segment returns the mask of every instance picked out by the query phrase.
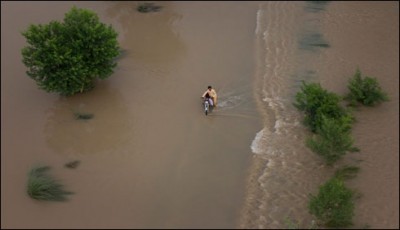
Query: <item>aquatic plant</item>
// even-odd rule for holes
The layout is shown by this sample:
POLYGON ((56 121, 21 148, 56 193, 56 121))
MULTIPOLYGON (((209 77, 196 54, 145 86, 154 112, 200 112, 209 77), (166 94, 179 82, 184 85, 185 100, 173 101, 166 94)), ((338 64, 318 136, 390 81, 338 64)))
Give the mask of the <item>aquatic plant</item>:
POLYGON ((322 156, 326 160, 327 165, 331 165, 338 160, 349 151, 352 152, 359 151, 359 149, 353 146, 353 139, 350 134, 350 128, 351 118, 349 117, 343 116, 337 119, 328 118, 323 115, 322 118, 322 123, 320 127, 317 127, 316 135, 306 141, 307 146, 313 151, 322 156))
POLYGON ((40 200, 55 201, 63 201, 67 200, 66 196, 74 193, 63 190, 63 185, 58 182, 46 173, 50 170, 50 166, 42 166, 40 167, 35 167, 29 172, 28 177, 27 192, 30 197, 34 199, 40 200))
POLYGON ((344 98, 349 101, 351 106, 355 106, 359 103, 368 106, 373 106, 379 103, 390 100, 389 99, 386 93, 382 91, 382 90, 378 83, 376 78, 366 76, 366 77, 362 79, 361 72, 358 67, 353 77, 349 79, 348 88, 351 91, 344 98))
POLYGON ((155 3, 142 3, 138 5, 137 10, 140 12, 145 13, 152 12, 156 12, 158 11, 163 7, 159 6, 153 4, 155 3))
POLYGON ((26 31, 21 34, 26 38, 28 45, 21 50, 23 63, 28 67, 27 75, 34 80, 40 88, 48 92, 56 92, 62 95, 71 95, 87 91, 93 88, 97 78, 104 79, 110 76, 116 66, 115 58, 119 55, 119 50, 117 38, 117 33, 112 27, 100 22, 96 13, 86 9, 79 9, 74 6, 70 11, 66 13, 63 22, 52 21, 48 24, 30 25, 26 31))
POLYGON ((319 188, 319 192, 316 196, 310 195, 310 200, 308 205, 310 213, 316 216, 321 223, 327 227, 338 228, 352 226, 352 218, 354 215, 354 192, 345 186, 343 180, 336 177, 333 177, 319 188))

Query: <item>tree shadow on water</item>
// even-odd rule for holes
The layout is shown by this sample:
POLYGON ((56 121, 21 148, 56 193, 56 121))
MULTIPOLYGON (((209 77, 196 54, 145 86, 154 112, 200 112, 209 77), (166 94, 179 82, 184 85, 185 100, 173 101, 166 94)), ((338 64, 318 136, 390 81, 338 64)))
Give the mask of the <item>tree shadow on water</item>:
POLYGON ((118 151, 128 143, 131 138, 133 130, 133 117, 129 112, 127 106, 122 97, 117 90, 113 89, 106 82, 102 82, 97 84, 95 88, 89 92, 68 97, 61 97, 47 113, 48 117, 45 127, 46 140, 49 147, 56 153, 79 155, 94 154, 108 152, 110 153, 118 151), (89 114, 94 115, 89 119, 78 119, 76 114, 89 114))

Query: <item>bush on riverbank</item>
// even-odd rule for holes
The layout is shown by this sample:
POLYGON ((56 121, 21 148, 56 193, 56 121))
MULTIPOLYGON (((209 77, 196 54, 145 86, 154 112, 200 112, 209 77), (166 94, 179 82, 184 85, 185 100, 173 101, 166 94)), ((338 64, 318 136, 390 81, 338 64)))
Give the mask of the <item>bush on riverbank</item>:
POLYGON ((27 188, 27 192, 30 197, 34 199, 40 200, 55 201, 63 201, 67 200, 66 195, 74 194, 71 192, 65 191, 62 184, 61 184, 47 174, 46 174, 51 167, 45 166, 41 167, 36 167, 32 169, 29 173, 27 188))
POLYGON ((362 78, 361 71, 357 68, 356 72, 353 77, 354 78, 349 79, 348 88, 350 91, 345 97, 346 100, 348 100, 351 106, 355 106, 359 103, 368 106, 373 106, 379 103, 390 100, 389 99, 386 93, 382 91, 382 90, 378 83, 376 78, 368 77, 362 78))

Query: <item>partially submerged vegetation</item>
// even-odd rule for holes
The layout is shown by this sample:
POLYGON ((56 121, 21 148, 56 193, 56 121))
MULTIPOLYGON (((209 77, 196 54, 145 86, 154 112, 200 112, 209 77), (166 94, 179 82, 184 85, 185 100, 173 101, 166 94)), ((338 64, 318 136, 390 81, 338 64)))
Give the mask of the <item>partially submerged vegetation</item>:
POLYGON ((364 79, 361 75, 361 71, 357 68, 356 72, 353 77, 349 81, 348 88, 350 92, 346 95, 345 99, 348 100, 351 106, 356 106, 359 102, 363 105, 369 106, 373 106, 385 101, 388 101, 389 99, 386 93, 382 91, 382 90, 378 83, 376 78, 365 76, 364 79))
POLYGON ((320 84, 314 83, 308 83, 303 82, 301 89, 296 95, 294 106, 305 113, 304 124, 310 128, 312 132, 316 133, 318 128, 321 128, 323 116, 334 119, 342 119, 347 122, 352 121, 353 117, 347 110, 339 105, 340 100, 341 102, 341 97, 335 94, 336 93, 329 92, 321 87, 320 84))
POLYGON ((309 204, 309 209, 311 214, 315 215, 318 219, 324 226, 336 228, 343 227, 347 227, 352 225, 352 218, 354 215, 354 192, 345 186, 343 180, 334 176, 319 188, 319 192, 316 196, 312 195, 309 204))
POLYGON ((63 201, 67 200, 66 196, 74 193, 64 190, 64 186, 47 174, 50 169, 50 166, 42 166, 40 167, 35 167, 29 172, 28 177, 27 192, 30 197, 37 200, 54 201, 63 201))
POLYGON ((328 227, 338 228, 343 227, 348 227, 353 225, 352 218, 354 215, 354 202, 357 197, 357 192, 350 189, 345 186, 344 181, 348 179, 354 178, 359 171, 359 168, 354 166, 344 166, 336 171, 333 177, 319 188, 319 192, 316 196, 312 195, 309 202, 309 211, 318 218, 319 224, 328 227))
POLYGON ((331 165, 338 160, 348 152, 352 152, 359 151, 359 149, 353 146, 353 139, 351 135, 349 126, 350 121, 346 117, 342 117, 338 119, 328 118, 322 115, 322 122, 321 127, 317 127, 317 134, 313 137, 308 139, 306 143, 309 148, 314 152, 318 154, 323 157, 328 165, 331 165))
MULTIPOLYGON (((343 100, 350 100, 350 106, 354 106, 358 103, 368 106, 372 106, 384 101, 389 100, 387 94, 381 90, 376 79, 368 77, 362 78, 361 71, 357 69, 355 75, 349 81, 348 88, 350 91, 345 97, 341 97, 322 88, 319 84, 303 82, 301 89, 296 95, 294 106, 305 113, 304 123, 313 133, 313 137, 307 139, 306 144, 312 151, 323 157, 327 165, 331 166, 348 152, 353 152, 360 150, 353 146, 353 139, 350 133, 352 124, 355 120, 349 109, 341 107, 339 103, 343 100)), ((354 166, 345 166, 336 171, 333 177, 320 187, 319 192, 316 196, 312 195, 309 202, 309 211, 318 218, 318 225, 336 228, 348 227, 352 225, 352 219, 354 215, 354 201, 357 196, 355 192, 345 186, 344 180, 354 178, 360 169, 354 166)))
POLYGON ((353 146, 353 140, 350 134, 351 125, 354 120, 354 118, 347 109, 340 106, 341 97, 322 88, 319 84, 313 83, 308 84, 304 82, 303 83, 301 91, 296 94, 296 101, 293 105, 305 113, 304 124, 309 127, 314 134, 314 137, 307 139, 307 145, 312 150, 323 157, 328 165, 331 165, 338 160, 349 151, 357 151, 358 149, 353 146))

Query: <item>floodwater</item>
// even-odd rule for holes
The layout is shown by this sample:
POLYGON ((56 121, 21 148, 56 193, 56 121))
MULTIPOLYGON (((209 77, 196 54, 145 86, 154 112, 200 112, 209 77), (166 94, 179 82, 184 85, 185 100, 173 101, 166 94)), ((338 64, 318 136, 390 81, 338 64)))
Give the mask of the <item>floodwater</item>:
POLYGON ((291 219, 306 229, 314 219, 307 211, 308 194, 317 192, 319 186, 331 176, 335 169, 324 166, 322 159, 305 147, 304 142, 309 133, 301 123, 303 117, 292 105, 295 93, 299 90, 302 80, 320 82, 323 87, 342 95, 346 93, 347 79, 353 75, 358 66, 365 75, 376 77, 391 100, 372 108, 359 108, 354 112, 357 120, 353 127, 353 137, 361 152, 348 154, 338 165, 355 164, 361 169, 357 177, 347 182, 349 187, 359 190, 363 195, 355 204, 354 227, 399 228, 399 160, 398 156, 399 72, 399 4, 393 2, 153 2, 162 7, 160 11, 145 14, 135 11, 139 2, 8 2, 2 1, 2 51, 1 97, 2 115, 1 188, 1 228, 286 228, 285 219, 291 219), (94 91, 69 97, 63 97, 40 90, 26 74, 20 51, 27 44, 21 33, 30 25, 64 19, 64 14, 74 5, 96 11, 102 22, 112 25, 119 33, 118 39, 123 52, 113 75, 106 80, 97 82, 94 91), (67 202, 38 202, 26 195, 27 172, 36 165, 52 166, 51 174, 65 185, 67 190, 74 192, 67 202), (202 112, 200 96, 210 83, 219 94, 219 105, 208 117, 202 112), (73 118, 76 112, 94 114, 93 119, 84 121, 73 118), (67 169, 64 164, 77 159, 81 164, 75 169, 67 169))

